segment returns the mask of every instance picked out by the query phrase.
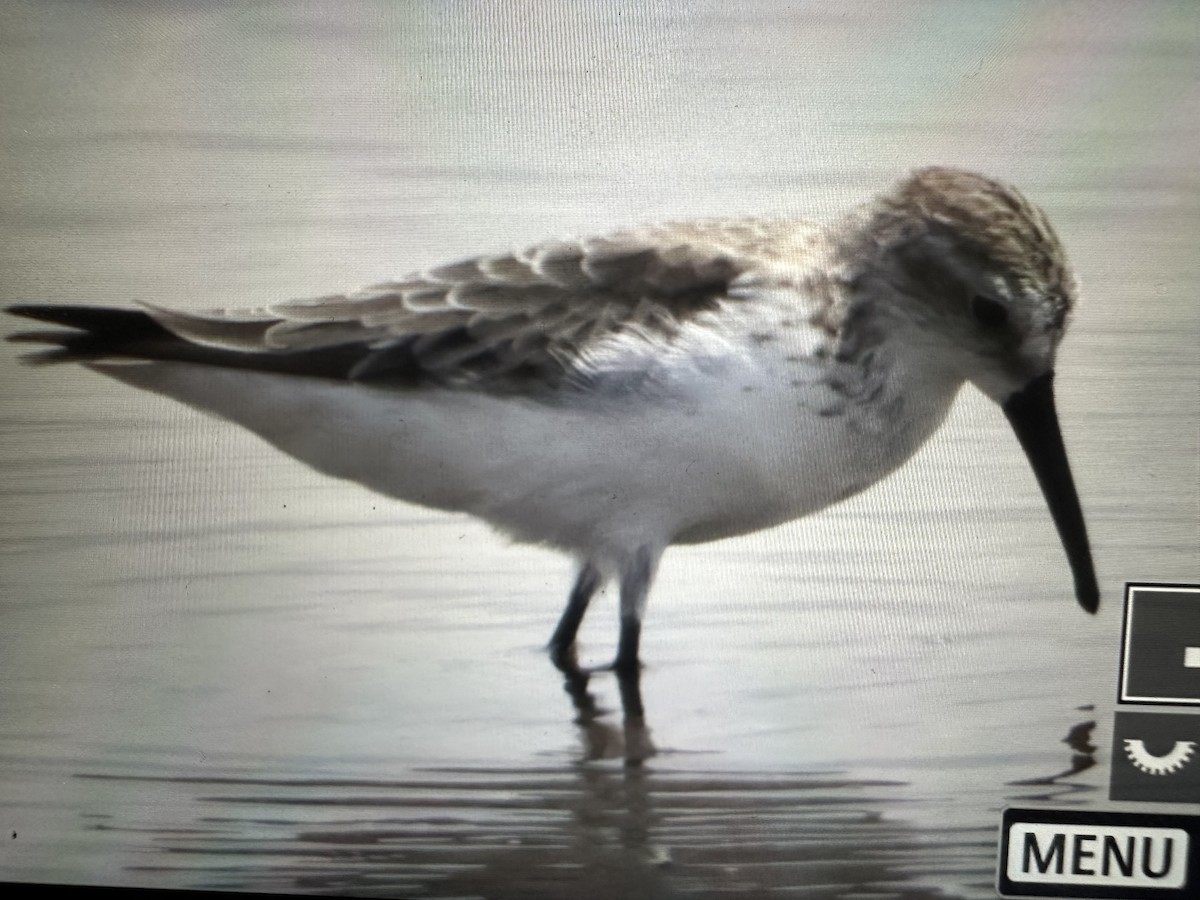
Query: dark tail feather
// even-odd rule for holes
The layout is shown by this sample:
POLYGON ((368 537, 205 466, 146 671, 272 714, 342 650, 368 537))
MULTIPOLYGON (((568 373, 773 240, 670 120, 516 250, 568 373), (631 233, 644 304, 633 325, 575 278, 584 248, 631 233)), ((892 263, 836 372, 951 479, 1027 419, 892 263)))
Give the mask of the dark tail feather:
POLYGON ((71 305, 45 305, 26 304, 7 307, 10 314, 60 326, 68 330, 41 330, 12 334, 7 340, 22 343, 50 344, 51 349, 26 357, 28 361, 42 363, 93 360, 108 356, 124 356, 145 357, 149 344, 180 343, 179 339, 143 311, 71 305))
POLYGON ((133 333, 163 335, 170 334, 144 311, 90 306, 47 304, 18 304, 7 307, 6 311, 14 315, 62 326, 95 333, 133 333))
MULTIPOLYGON (((191 342, 175 335, 143 311, 87 306, 23 304, 7 307, 11 314, 59 326, 64 330, 39 330, 16 333, 7 338, 11 342, 47 345, 49 349, 22 357, 26 362, 37 364, 95 361, 106 358, 191 362, 200 364, 288 374, 354 380, 356 371, 373 351, 366 344, 349 344, 311 350, 281 353, 255 352, 217 348, 191 342)), ((414 381, 416 377, 388 370, 386 382, 398 384, 414 381)))

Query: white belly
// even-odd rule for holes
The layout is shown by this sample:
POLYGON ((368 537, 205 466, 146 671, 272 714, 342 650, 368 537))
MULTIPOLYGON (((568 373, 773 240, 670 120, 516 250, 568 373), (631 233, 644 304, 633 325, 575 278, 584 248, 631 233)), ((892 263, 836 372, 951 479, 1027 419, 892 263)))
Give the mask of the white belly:
POLYGON ((552 545, 594 558, 616 558, 636 546, 712 540, 759 529, 810 513, 868 486, 903 462, 940 423, 954 395, 895 421, 867 412, 823 417, 799 388, 745 391, 722 383, 687 400, 636 398, 574 406, 445 389, 402 390, 175 363, 96 366, 110 376, 238 423, 314 469, 412 503, 477 515, 520 541, 552 545))

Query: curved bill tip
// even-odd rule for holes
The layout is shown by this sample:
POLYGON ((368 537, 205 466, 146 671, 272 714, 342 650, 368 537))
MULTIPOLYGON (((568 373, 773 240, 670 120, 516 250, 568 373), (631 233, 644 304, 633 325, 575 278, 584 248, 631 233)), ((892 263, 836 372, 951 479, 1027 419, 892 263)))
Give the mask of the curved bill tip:
POLYGON ((1003 409, 1027 456, 1049 508, 1068 559, 1074 578, 1076 597, 1081 607, 1089 613, 1095 613, 1099 606, 1099 590, 1084 521, 1062 438, 1053 396, 1053 371, 1037 377, 1003 403, 1003 409))

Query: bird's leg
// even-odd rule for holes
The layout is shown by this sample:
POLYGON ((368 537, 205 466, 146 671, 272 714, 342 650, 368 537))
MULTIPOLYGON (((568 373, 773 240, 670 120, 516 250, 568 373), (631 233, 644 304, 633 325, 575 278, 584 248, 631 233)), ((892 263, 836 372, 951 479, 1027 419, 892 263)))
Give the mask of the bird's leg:
POLYGON ((601 581, 600 571, 590 562, 586 562, 580 570, 564 611, 548 644, 552 660, 560 670, 578 670, 575 655, 575 644, 576 634, 588 607, 590 601, 601 581))
POLYGON ((645 717, 640 688, 640 666, 635 662, 632 672, 618 668, 614 665, 618 683, 624 717, 627 724, 643 721, 645 717))
POLYGON ((656 559, 649 546, 642 546, 636 551, 628 566, 623 568, 620 584, 620 634, 617 656, 611 668, 620 676, 636 675, 640 667, 639 652, 641 621, 645 610, 646 600, 656 564, 656 559))

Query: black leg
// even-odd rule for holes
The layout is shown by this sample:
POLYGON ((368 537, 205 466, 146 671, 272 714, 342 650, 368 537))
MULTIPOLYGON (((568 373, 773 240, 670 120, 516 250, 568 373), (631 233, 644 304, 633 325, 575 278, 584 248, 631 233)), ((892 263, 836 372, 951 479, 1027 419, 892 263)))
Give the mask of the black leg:
POLYGON ((639 620, 633 617, 627 618, 622 614, 620 629, 620 635, 617 656, 611 668, 619 675, 636 675, 640 668, 639 651, 641 624, 639 620))
POLYGON ((644 546, 638 549, 626 570, 622 573, 620 588, 620 610, 621 626, 617 656, 612 668, 620 675, 636 674, 640 667, 639 650, 641 623, 656 561, 649 547, 644 546))
POLYGON ((588 561, 581 569, 569 597, 567 605, 550 640, 549 648, 553 660, 560 669, 565 665, 574 667, 574 650, 576 635, 592 597, 601 582, 600 572, 588 561))
POLYGON ((640 690, 640 669, 635 660, 633 671, 626 671, 616 666, 615 667, 625 720, 644 720, 644 710, 640 690))

